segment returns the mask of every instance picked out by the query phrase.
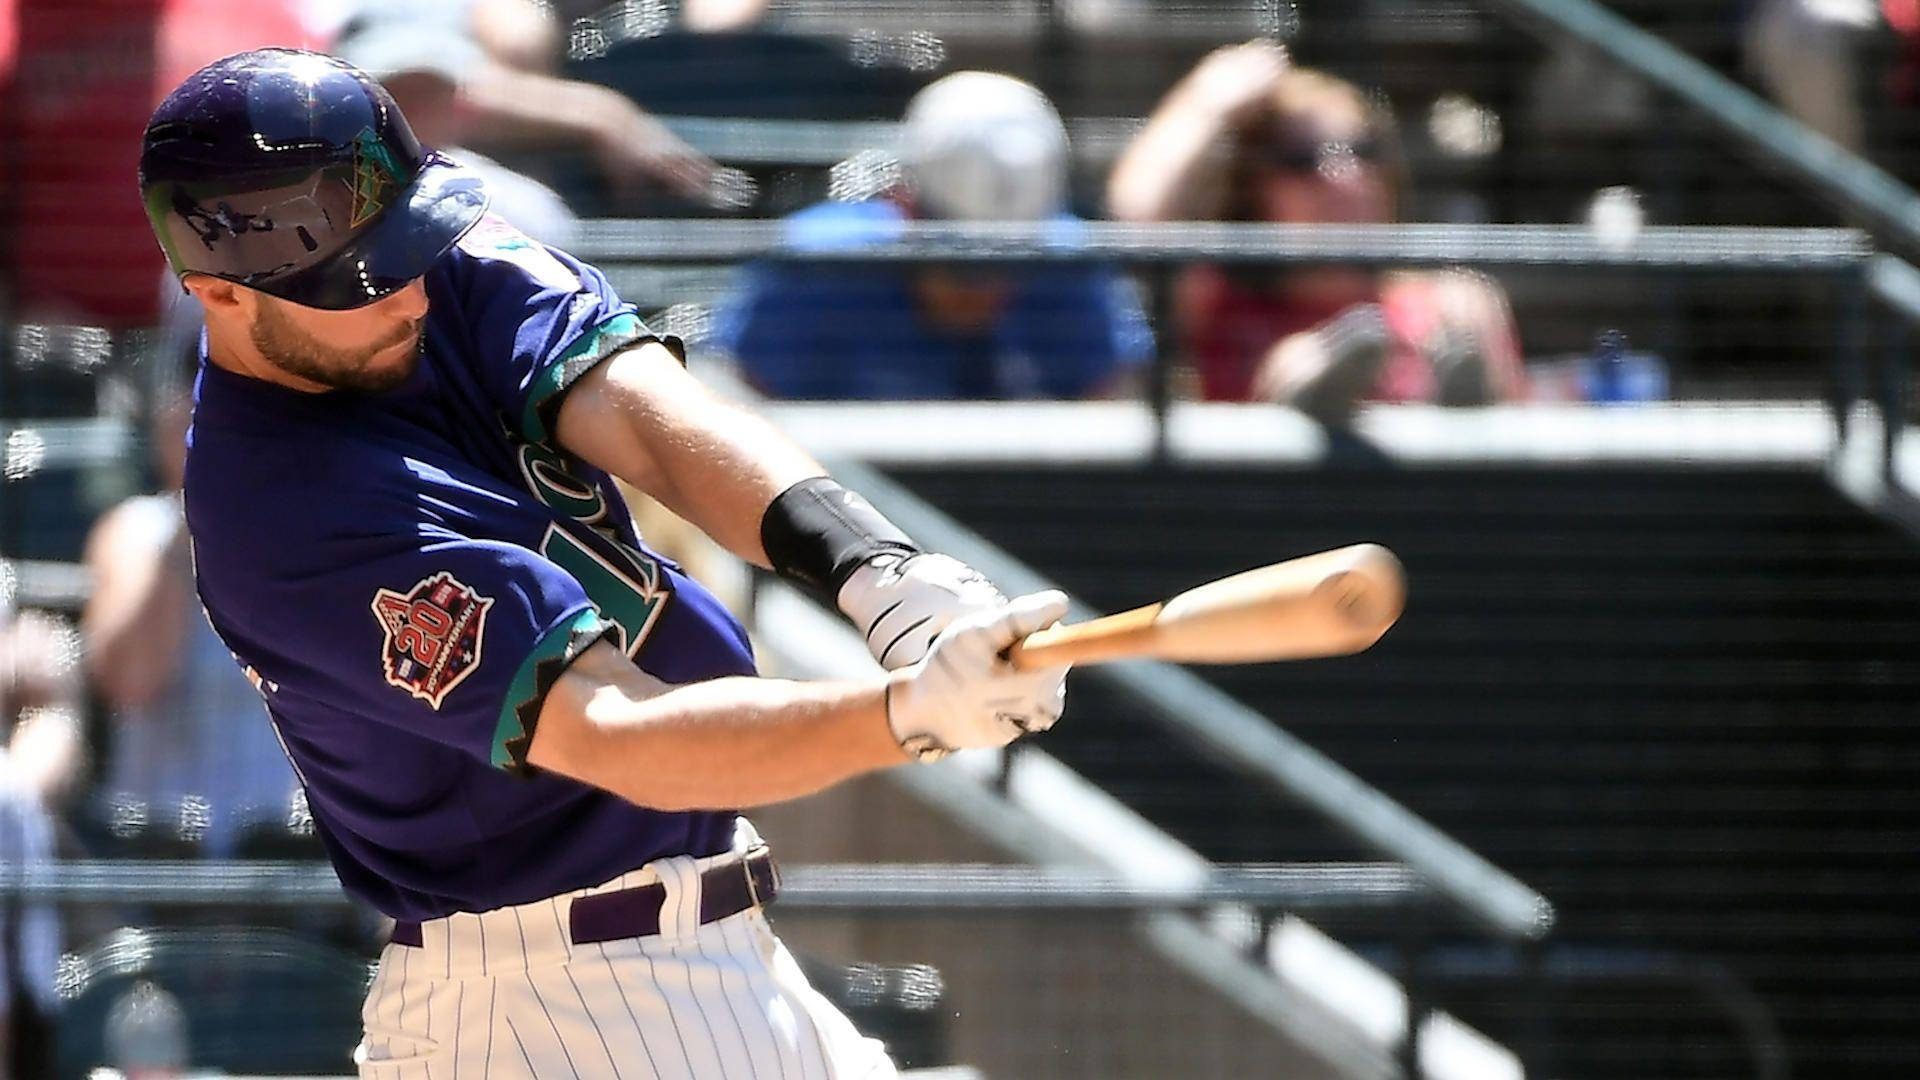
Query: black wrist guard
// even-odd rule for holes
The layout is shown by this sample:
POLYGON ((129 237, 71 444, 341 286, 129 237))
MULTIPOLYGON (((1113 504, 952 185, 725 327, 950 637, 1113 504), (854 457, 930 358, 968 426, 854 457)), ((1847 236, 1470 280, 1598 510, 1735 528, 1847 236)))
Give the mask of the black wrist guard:
POLYGON ((921 549, 863 498, 827 477, 815 477, 797 483, 772 500, 761 521, 761 541, 773 569, 782 577, 805 588, 834 606, 838 591, 855 569, 876 555, 892 552, 910 556, 921 549))

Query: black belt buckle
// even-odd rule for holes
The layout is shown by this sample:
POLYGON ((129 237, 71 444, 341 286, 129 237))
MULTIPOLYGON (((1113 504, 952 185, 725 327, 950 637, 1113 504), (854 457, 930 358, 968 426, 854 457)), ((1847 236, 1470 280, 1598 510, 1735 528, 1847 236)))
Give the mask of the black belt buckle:
POLYGON ((746 853, 741 863, 744 873, 751 907, 763 907, 777 896, 781 882, 778 866, 767 847, 763 846, 746 853), (759 868, 764 865, 767 879, 765 891, 763 895, 759 878, 759 868))

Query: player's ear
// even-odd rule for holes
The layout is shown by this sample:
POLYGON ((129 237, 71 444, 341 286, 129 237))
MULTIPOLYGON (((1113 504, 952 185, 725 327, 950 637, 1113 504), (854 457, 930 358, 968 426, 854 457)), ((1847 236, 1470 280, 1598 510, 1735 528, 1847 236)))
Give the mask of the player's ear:
POLYGON ((183 285, 208 313, 234 311, 245 305, 245 301, 241 295, 242 288, 234 283, 208 274, 190 273, 183 278, 183 285))

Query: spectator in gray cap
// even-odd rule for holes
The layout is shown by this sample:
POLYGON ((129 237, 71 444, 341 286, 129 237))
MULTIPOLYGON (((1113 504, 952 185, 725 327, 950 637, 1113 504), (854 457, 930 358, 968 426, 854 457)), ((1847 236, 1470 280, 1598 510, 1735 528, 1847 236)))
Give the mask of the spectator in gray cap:
MULTIPOLYGON (((767 264, 750 267, 715 321, 716 345, 731 354, 748 380, 773 396, 801 399, 979 399, 1111 397, 1135 392, 1153 347, 1135 289, 1110 267, 1063 264, 1007 268, 960 265, 833 267, 767 264)), ((1061 242, 1072 244, 1078 221, 1066 213, 1068 140, 1061 119, 1041 92, 1016 78, 985 72, 960 72, 932 83, 912 99, 900 128, 897 172, 876 164, 849 197, 810 208, 788 219, 788 242, 805 250, 833 250, 887 242, 913 219, 1048 222, 1061 242)))

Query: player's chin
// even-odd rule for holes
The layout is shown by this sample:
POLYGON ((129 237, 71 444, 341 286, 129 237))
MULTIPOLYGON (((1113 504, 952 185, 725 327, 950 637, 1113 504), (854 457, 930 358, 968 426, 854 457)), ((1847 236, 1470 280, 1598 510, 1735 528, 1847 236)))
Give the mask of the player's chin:
POLYGON ((380 393, 397 388, 410 378, 420 361, 420 341, 416 338, 384 349, 368 358, 367 362, 353 371, 349 377, 339 380, 344 387, 364 393, 380 393))

